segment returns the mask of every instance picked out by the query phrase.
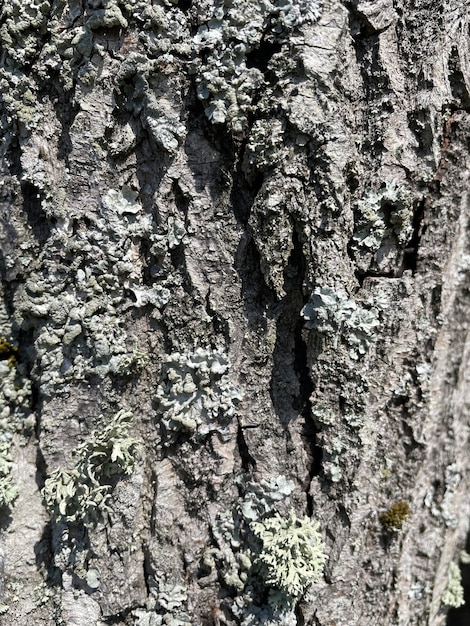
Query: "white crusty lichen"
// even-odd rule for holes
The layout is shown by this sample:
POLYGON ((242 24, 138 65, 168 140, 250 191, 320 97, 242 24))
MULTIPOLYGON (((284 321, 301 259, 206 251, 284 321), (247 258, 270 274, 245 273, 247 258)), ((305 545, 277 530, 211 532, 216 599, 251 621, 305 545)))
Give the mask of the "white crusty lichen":
POLYGON ((292 510, 288 518, 283 517, 278 513, 260 522, 252 522, 251 527, 254 534, 260 539, 262 546, 258 557, 258 561, 265 583, 281 594, 271 594, 271 601, 278 604, 285 602, 295 603, 308 589, 312 584, 318 582, 322 578, 324 564, 326 560, 325 548, 318 530, 318 524, 308 517, 298 518, 292 510))
POLYGON ((173 353, 166 358, 163 367, 162 380, 157 389, 158 415, 161 423, 164 427, 166 438, 172 432, 181 430, 204 436, 213 431, 223 432, 235 414, 237 404, 241 397, 241 393, 233 384, 228 376, 229 364, 228 356, 218 350, 199 348, 193 352, 184 354, 177 352, 173 353))
POLYGON ((339 336, 343 337, 350 347, 350 357, 358 358, 366 353, 369 346, 375 339, 374 334, 375 330, 379 325, 378 312, 374 307, 366 308, 359 306, 354 299, 350 298, 344 290, 336 290, 328 286, 316 287, 307 303, 303 308, 300 314, 304 317, 306 328, 315 330, 322 335, 336 338, 339 336))
POLYGON ((110 480, 113 476, 130 475, 134 469, 139 442, 129 434, 132 413, 121 410, 77 448, 75 452, 75 464, 71 469, 61 468, 54 470, 46 481, 42 492, 47 508, 57 518, 67 522, 80 520, 87 525, 94 522, 99 514, 108 511, 112 488, 110 480))
POLYGON ((462 578, 460 569, 457 563, 451 562, 449 566, 448 577, 448 583, 442 597, 442 604, 449 607, 457 608, 465 604, 464 591, 462 584, 462 578))

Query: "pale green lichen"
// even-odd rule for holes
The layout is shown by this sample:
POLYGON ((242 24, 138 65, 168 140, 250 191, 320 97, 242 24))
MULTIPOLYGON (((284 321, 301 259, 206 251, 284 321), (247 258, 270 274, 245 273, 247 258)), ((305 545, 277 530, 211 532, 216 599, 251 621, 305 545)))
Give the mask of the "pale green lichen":
POLYGON ((462 578, 459 566, 452 561, 449 566, 448 577, 448 583, 442 597, 442 604, 449 607, 457 608, 465 604, 464 591, 462 584, 462 578))
POLYGON ((278 514, 259 522, 252 522, 251 527, 252 531, 261 541, 262 547, 258 557, 258 563, 266 584, 281 593, 281 597, 273 593, 272 600, 277 603, 285 601, 296 602, 307 590, 312 584, 317 582, 321 579, 326 558, 324 551, 325 547, 318 531, 318 524, 307 517, 298 518, 292 510, 287 519, 278 514))
POLYGON ((80 520, 87 524, 96 520, 97 516, 109 510, 112 489, 111 478, 116 476, 129 475, 134 469, 139 441, 129 435, 132 414, 122 410, 100 429, 96 431, 82 444, 75 451, 76 462, 71 469, 59 468, 53 471, 46 482, 42 493, 47 507, 56 518, 69 522, 80 520))

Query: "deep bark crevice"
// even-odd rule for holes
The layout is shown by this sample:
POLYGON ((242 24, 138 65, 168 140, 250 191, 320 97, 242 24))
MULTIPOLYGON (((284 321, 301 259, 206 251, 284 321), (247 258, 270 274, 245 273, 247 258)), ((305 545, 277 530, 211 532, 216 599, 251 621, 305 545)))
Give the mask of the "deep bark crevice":
POLYGON ((237 447, 241 461, 242 469, 247 472, 251 472, 252 470, 256 469, 256 462, 249 452, 249 448, 246 442, 243 431, 243 428, 239 423, 237 433, 237 447))
POLYGON ((404 270, 411 270, 414 275, 417 269, 419 250, 422 235, 425 233, 426 225, 423 225, 423 220, 427 206, 426 200, 422 200, 415 204, 412 225, 412 235, 404 252, 401 273, 402 274, 404 270))
POLYGON ((300 434, 308 461, 308 473, 304 482, 307 495, 307 507, 310 515, 313 511, 313 503, 308 491, 311 479, 321 473, 322 449, 318 444, 316 427, 312 418, 311 396, 314 390, 314 384, 310 372, 307 348, 307 332, 303 327, 303 319, 299 313, 309 298, 303 294, 306 269, 306 264, 301 237, 300 225, 294 223, 292 238, 293 246, 285 272, 284 290, 286 294, 282 301, 277 322, 277 338, 273 358, 273 366, 271 382, 271 396, 274 408, 281 422, 286 429, 293 418, 300 417, 302 421, 300 434), (287 398, 285 381, 290 381, 291 387, 287 398), (293 387, 296 381, 297 387, 293 387))
POLYGON ((261 267, 261 258, 255 242, 253 238, 250 234, 246 233, 241 239, 237 250, 235 262, 235 268, 240 277, 242 285, 241 292, 243 296, 244 311, 247 322, 248 328, 253 331, 259 331, 265 334, 267 326, 264 312, 272 307, 275 301, 275 296, 272 290, 267 285, 261 267))
POLYGON ((38 187, 27 181, 21 181, 21 187, 23 198, 23 208, 30 226, 33 234, 40 246, 44 246, 51 233, 51 222, 48 218, 42 206, 44 199, 44 195, 38 187))
POLYGON ((250 68, 254 67, 258 69, 266 75, 269 63, 274 54, 281 51, 282 47, 281 43, 262 40, 257 48, 250 51, 246 56, 246 66, 250 68))

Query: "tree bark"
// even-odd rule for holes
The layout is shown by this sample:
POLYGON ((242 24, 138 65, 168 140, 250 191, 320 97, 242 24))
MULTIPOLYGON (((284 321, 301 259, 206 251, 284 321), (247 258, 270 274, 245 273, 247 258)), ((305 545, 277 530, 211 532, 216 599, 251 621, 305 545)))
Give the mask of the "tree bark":
POLYGON ((468 3, 462 0, 288 0, 282 1, 168 0, 2 0, 0 19, 1 218, 0 415, 1 576, 1 624, 45 625, 343 625, 438 626, 461 600, 457 567, 469 528, 469 291, 470 51, 468 3), (292 594, 288 579, 275 582, 263 562, 262 524, 305 517, 318 523, 326 560, 322 577, 292 594))

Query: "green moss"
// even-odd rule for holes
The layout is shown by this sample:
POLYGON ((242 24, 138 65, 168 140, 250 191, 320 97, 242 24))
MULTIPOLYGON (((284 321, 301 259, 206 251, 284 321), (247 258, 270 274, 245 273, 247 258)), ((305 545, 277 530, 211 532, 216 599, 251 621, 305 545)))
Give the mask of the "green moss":
POLYGON ((392 533, 401 530, 404 523, 410 514, 410 509, 408 503, 404 501, 398 501, 391 505, 391 507, 384 513, 380 515, 379 520, 386 531, 392 533))
POLYGON ((0 336, 0 359, 7 359, 10 367, 10 360, 13 359, 15 360, 15 366, 16 364, 16 359, 18 351, 18 348, 11 344, 4 336, 0 336))

